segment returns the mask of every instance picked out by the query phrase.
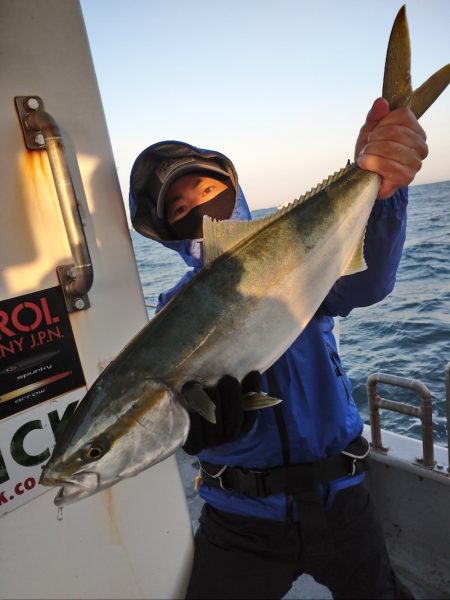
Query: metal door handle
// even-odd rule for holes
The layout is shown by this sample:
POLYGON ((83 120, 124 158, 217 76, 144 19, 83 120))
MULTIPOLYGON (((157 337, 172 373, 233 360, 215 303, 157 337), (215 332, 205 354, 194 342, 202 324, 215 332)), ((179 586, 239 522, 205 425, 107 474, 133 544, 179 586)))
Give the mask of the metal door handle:
POLYGON ((54 118, 44 110, 43 100, 37 96, 16 96, 15 102, 25 141, 26 147, 30 150, 47 150, 48 157, 72 255, 73 264, 57 265, 57 271, 65 299, 67 310, 73 312, 89 308, 90 304, 87 294, 93 284, 93 269, 91 259, 79 210, 78 203, 66 159, 60 130, 54 118))

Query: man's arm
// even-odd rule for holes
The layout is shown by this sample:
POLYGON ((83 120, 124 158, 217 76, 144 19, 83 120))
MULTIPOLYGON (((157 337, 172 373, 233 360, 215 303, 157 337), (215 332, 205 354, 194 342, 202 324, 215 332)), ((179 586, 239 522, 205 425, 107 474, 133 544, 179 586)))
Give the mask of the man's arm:
POLYGON ((322 308, 326 314, 333 316, 347 316, 355 307, 369 306, 384 299, 393 289, 405 239, 407 218, 406 211, 408 200, 408 188, 401 188, 390 198, 382 202, 376 202, 369 219, 365 232, 364 255, 368 269, 356 274, 342 277, 337 281, 322 304, 322 308))
POLYGON ((364 248, 367 270, 357 274, 340 278, 333 287, 324 302, 322 307, 327 314, 345 316, 355 307, 370 305, 380 301, 392 291, 403 248, 406 232, 407 187, 414 179, 428 153, 426 142, 426 134, 409 108, 401 108, 391 112, 386 100, 379 98, 374 103, 359 134, 355 147, 355 159, 360 167, 378 173, 382 178, 379 194, 367 225, 364 248))

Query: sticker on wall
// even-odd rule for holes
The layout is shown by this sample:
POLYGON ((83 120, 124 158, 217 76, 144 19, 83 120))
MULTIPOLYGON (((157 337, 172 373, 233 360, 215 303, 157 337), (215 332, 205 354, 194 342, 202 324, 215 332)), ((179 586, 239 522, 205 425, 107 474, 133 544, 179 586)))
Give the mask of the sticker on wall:
POLYGON ((1 301, 0 306, 0 420, 86 385, 69 319, 60 287, 54 287, 48 289, 1 301))
POLYGON ((39 480, 43 467, 48 460, 54 447, 58 432, 72 416, 79 402, 84 395, 85 389, 78 389, 41 405, 36 406, 18 415, 3 419, 0 423, 0 517, 7 513, 12 511, 46 492, 51 491, 54 495, 57 490, 39 484, 39 480))

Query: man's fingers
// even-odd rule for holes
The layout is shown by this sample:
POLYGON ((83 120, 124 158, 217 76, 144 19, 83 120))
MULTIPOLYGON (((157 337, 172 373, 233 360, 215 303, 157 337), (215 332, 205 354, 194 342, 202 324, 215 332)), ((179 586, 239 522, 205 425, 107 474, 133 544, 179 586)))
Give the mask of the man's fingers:
POLYGON ((363 156, 363 168, 378 173, 383 179, 393 183, 397 183, 402 186, 406 186, 410 183, 421 166, 421 162, 414 162, 414 166, 411 166, 411 161, 400 163, 399 161, 377 156, 373 154, 363 156))
POLYGON ((367 154, 358 159, 358 164, 364 169, 375 172, 381 176, 382 180, 377 199, 382 200, 391 197, 395 191, 401 187, 407 186, 412 182, 422 163, 415 157, 405 163, 372 154, 367 154))
POLYGON ((380 120, 380 127, 393 126, 402 126, 412 130, 421 136, 426 142, 426 134, 423 128, 422 128, 414 114, 409 107, 403 107, 389 113, 380 120))
POLYGON ((368 136, 367 144, 360 150, 364 154, 376 154, 389 156, 390 149, 395 151, 396 147, 403 146, 407 149, 413 150, 421 160, 425 159, 428 154, 428 147, 423 136, 407 127, 399 125, 381 125, 368 136), (379 148, 381 144, 385 144, 386 148, 383 152, 379 148))
POLYGON ((372 131, 380 120, 384 118, 388 115, 390 111, 388 102, 383 98, 379 98, 374 101, 372 106, 367 115, 365 124, 363 126, 362 130, 367 131, 372 131))
POLYGON ((416 118, 409 108, 404 107, 388 113, 368 135, 366 143, 359 148, 359 153, 356 159, 357 163, 361 168, 376 172, 383 178, 377 199, 385 199, 389 197, 400 187, 409 185, 422 166, 422 161, 428 156, 428 149, 425 132, 418 123, 416 118))
MULTIPOLYGON (((376 157, 382 160, 375 162, 381 165, 383 160, 404 165, 408 166, 413 170, 418 171, 422 165, 422 161, 426 156, 428 152, 423 152, 423 149, 418 149, 414 146, 409 146, 401 143, 390 141, 371 141, 361 152, 358 158, 358 163, 361 168, 367 168, 368 162, 363 162, 364 157, 376 157)), ((378 174, 383 175, 383 173, 378 174)))
POLYGON ((260 392, 262 388, 261 379, 261 374, 257 371, 251 371, 244 377, 241 384, 242 386, 242 390, 243 394, 250 392, 260 392))

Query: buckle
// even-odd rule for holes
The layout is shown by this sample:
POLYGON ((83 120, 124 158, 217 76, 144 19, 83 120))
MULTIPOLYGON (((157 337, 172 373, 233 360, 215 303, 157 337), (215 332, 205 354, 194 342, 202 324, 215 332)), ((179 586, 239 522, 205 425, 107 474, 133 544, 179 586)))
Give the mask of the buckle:
POLYGON ((360 471, 364 470, 364 461, 368 456, 370 452, 370 445, 366 439, 362 436, 361 436, 352 442, 342 451, 339 453, 343 456, 349 461, 350 465, 350 471, 347 475, 351 476, 355 475, 357 471, 357 465, 358 461, 362 461, 359 463, 360 471))
POLYGON ((237 484, 236 489, 241 493, 254 496, 265 497, 269 495, 269 491, 266 484, 266 471, 246 470, 239 468, 234 473, 237 480, 237 484))
POLYGON ((223 485, 222 477, 221 477, 228 467, 228 465, 225 465, 221 467, 217 473, 213 475, 213 474, 207 472, 201 462, 199 460, 200 466, 200 468, 201 472, 205 473, 208 477, 215 480, 217 479, 219 482, 220 487, 224 490, 229 490, 230 492, 231 488, 228 488, 223 485))
POLYGON ((356 471, 356 460, 358 460, 354 458, 352 459, 351 460, 351 472, 348 474, 351 476, 355 475, 356 471))
POLYGON ((355 440, 348 445, 345 449, 341 451, 341 454, 353 459, 358 460, 363 460, 369 455, 370 451, 370 445, 367 439, 361 436, 355 440))

